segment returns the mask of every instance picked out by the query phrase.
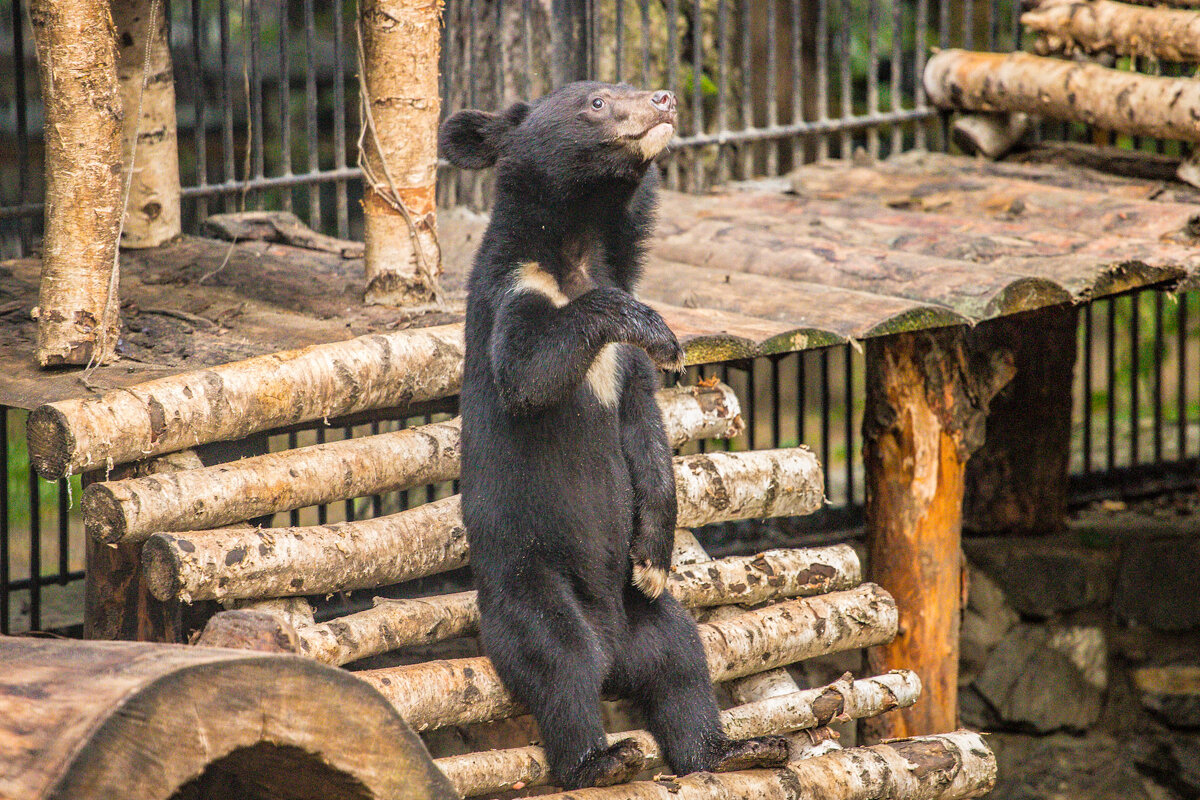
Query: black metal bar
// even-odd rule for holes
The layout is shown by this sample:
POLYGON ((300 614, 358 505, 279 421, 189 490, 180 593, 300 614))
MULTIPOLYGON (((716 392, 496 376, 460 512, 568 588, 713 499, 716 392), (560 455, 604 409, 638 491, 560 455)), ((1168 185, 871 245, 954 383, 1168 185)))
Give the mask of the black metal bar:
POLYGON ((67 576, 70 571, 69 559, 70 553, 70 536, 69 515, 71 490, 69 484, 69 478, 62 478, 57 483, 57 516, 56 520, 58 528, 58 583, 64 586, 67 582, 67 576))
POLYGON ((844 398, 843 405, 845 449, 845 505, 851 505, 854 501, 854 488, 855 484, 854 475, 854 406, 853 353, 850 345, 843 345, 844 369, 844 398))
MULTIPOLYGON (((341 171, 347 168, 347 157, 345 93, 345 38, 344 27, 345 5, 343 0, 336 0, 333 4, 334 83, 333 91, 334 133, 334 171, 341 171)), ((342 238, 349 238, 349 215, 347 186, 345 180, 335 179, 335 204, 337 235, 342 238)))
POLYGON ((1092 463, 1092 427, 1093 423, 1092 402, 1092 356, 1093 338, 1092 317, 1093 305, 1089 303, 1083 306, 1082 383, 1082 392, 1081 409, 1083 417, 1082 434, 1082 471, 1085 475, 1091 471, 1092 463))
POLYGON ((914 109, 901 109, 897 112, 884 112, 860 115, 837 119, 806 121, 779 125, 769 128, 751 128, 735 131, 726 131, 679 138, 671 142, 671 147, 676 149, 717 144, 741 143, 774 139, 780 139, 808 133, 829 133, 846 132, 873 126, 917 121, 938 117, 937 109, 914 109))
POLYGON ((822 348, 819 361, 821 390, 820 401, 821 462, 827 470, 831 462, 831 441, 830 418, 831 400, 829 358, 829 348, 822 348))
POLYGON ((781 356, 772 356, 770 360, 770 374, 771 378, 770 389, 772 411, 770 448, 779 448, 781 444, 782 433, 781 426, 782 414, 780 390, 780 364, 781 356))
MULTIPOLYGON (((14 89, 18 168, 18 198, 22 205, 30 203, 31 187, 29 177, 31 170, 25 168, 26 164, 31 166, 28 130, 28 100, 26 84, 27 79, 25 58, 24 21, 21 0, 12 0, 11 7, 13 29, 14 89)), ((31 226, 22 223, 18 226, 21 254, 25 255, 32 248, 32 235, 31 226)))
POLYGON ((747 425, 747 438, 749 449, 753 450, 757 449, 758 440, 757 431, 757 413, 758 407, 755 374, 755 360, 749 360, 745 362, 746 378, 746 394, 745 417, 747 425))
POLYGON ((1164 297, 1162 291, 1154 291, 1154 353, 1152 362, 1153 370, 1153 459, 1155 463, 1161 463, 1163 459, 1163 381, 1162 370, 1165 357, 1164 334, 1164 297))
MULTIPOLYGON (((289 523, 292 527, 296 527, 300 525, 300 509, 291 509, 289 512, 289 523)), ((296 450, 298 446, 298 436, 296 432, 289 432, 287 435, 287 446, 289 450, 296 450)))
MULTIPOLYGON (((728 0, 718 0, 717 21, 718 71, 718 89, 716 111, 716 127, 720 130, 727 130, 728 122, 729 68, 729 38, 728 29, 729 19, 728 0)), ((728 181, 730 173, 727 147, 718 147, 717 156, 716 181, 721 182, 728 181)))
POLYGON ((35 471, 30 468, 28 479, 29 501, 29 598, 30 630, 39 630, 41 625, 41 532, 39 480, 35 471))
MULTIPOLYGON (((826 124, 829 120, 829 74, 828 65, 829 37, 830 39, 828 4, 831 0, 818 0, 818 10, 816 48, 817 74, 817 124, 826 124)), ((828 158, 830 153, 828 136, 822 135, 818 137, 818 158, 828 158)), ((825 132, 814 128, 815 133, 825 132)), ((797 125, 806 123, 792 123, 797 125)))
MULTIPOLYGON (((319 152, 318 104, 316 80, 316 33, 314 7, 314 0, 303 0, 306 50, 305 103, 305 118, 307 159, 308 173, 313 174, 320 172, 319 152)), ((308 215, 310 226, 317 230, 321 230, 321 205, 319 184, 314 181, 308 183, 308 215)))
MULTIPOLYGON (((844 120, 853 117, 853 97, 851 48, 852 4, 851 0, 840 0, 841 13, 839 21, 840 79, 841 118, 844 120)), ((852 154, 853 140, 849 129, 843 128, 841 132, 841 158, 848 159, 852 154)))
MULTIPOLYGON (((791 31, 790 37, 791 41, 791 119, 792 123, 804 120, 803 95, 803 30, 801 20, 801 0, 792 0, 790 5, 791 31)), ((804 153, 803 143, 799 137, 794 137, 792 144, 792 160, 791 165, 793 169, 799 167, 803 161, 804 153)))
MULTIPOLYGON (((678 96, 680 95, 679 84, 680 51, 678 26, 679 6, 679 0, 667 0, 666 7, 667 24, 666 39, 666 59, 667 65, 666 88, 678 96)), ((672 189, 680 190, 679 175, 679 158, 670 158, 666 164, 667 185, 672 189)))
MULTIPOLYGON (((777 89, 778 56, 777 37, 778 22, 777 17, 777 3, 772 0, 766 3, 767 8, 766 39, 767 60, 766 69, 766 125, 771 128, 779 124, 777 89)), ((765 174, 771 176, 777 175, 779 170, 779 144, 770 141, 766 146, 765 161, 765 174)))
MULTIPOLYGON (((353 499, 346 499, 344 502, 344 513, 346 522, 355 520, 355 511, 353 499)), ((343 439, 348 440, 354 438, 354 434, 353 427, 348 426, 343 429, 343 439)))
MULTIPOLYGON (((263 83, 260 3, 249 0, 243 3, 243 7, 248 13, 248 54, 249 64, 251 128, 250 132, 251 174, 255 179, 261 179, 264 175, 264 142, 263 83)), ((251 195, 254 207, 262 207, 262 194, 254 191, 251 195)))
POLYGON ((615 71, 614 80, 617 84, 623 82, 624 76, 624 20, 625 2, 622 0, 616 3, 615 22, 615 71))
MULTIPOLYGON (((224 166, 224 176, 226 184, 236 184, 236 172, 234 146, 234 116, 232 86, 230 78, 230 61, 231 37, 228 0, 218 0, 219 18, 219 32, 221 67, 221 105, 223 114, 222 123, 222 151, 224 166)), ((237 203, 231 191, 226 198, 225 207, 226 212, 236 211, 237 203)), ((188 196, 185 189, 182 196, 188 196)))
POLYGON ((552 79, 556 87, 574 81, 586 79, 588 68, 587 64, 589 48, 587 41, 586 6, 585 0, 552 0, 551 5, 552 79))
MULTIPOLYGON (((893 113, 898 112, 902 107, 903 47, 904 34, 903 15, 906 4, 893 0, 892 31, 892 46, 890 78, 891 109, 893 113)), ((895 123, 891 128, 891 153, 897 153, 902 149, 903 139, 903 126, 895 123)), ((917 73, 915 83, 921 83, 921 74, 917 73)), ((871 110, 876 110, 873 106, 871 110)))
MULTIPOLYGON (((327 524, 328 518, 328 504, 322 504, 317 507, 317 517, 319 526, 327 524)), ((322 426, 315 429, 317 444, 325 444, 326 440, 326 429, 322 426)))
POLYGON ((959 4, 963 10, 963 47, 967 49, 975 49, 974 2, 964 2, 959 4))
MULTIPOLYGON (((693 132, 698 134, 704 132, 703 87, 703 54, 702 47, 703 35, 702 26, 703 4, 702 0, 694 0, 693 6, 692 39, 692 107, 691 112, 693 132)), ((691 161, 693 191, 699 192, 706 186, 701 152, 696 151, 691 161)), ((623 5, 618 1, 618 6, 623 5)))
POLYGON ((1129 412, 1130 434, 1129 443, 1130 465, 1135 467, 1140 461, 1140 319, 1140 310, 1142 293, 1138 292, 1129 295, 1130 313, 1130 407, 1129 412))
MULTIPOLYGON (((923 78, 926 58, 926 34, 929 26, 928 5, 928 0, 917 0, 916 6, 914 60, 915 108, 922 109, 926 107, 927 99, 925 94, 923 78)), ((927 146, 925 125, 918 123, 915 127, 915 145, 917 149, 923 149, 927 146)))
POLYGON ((1115 353, 1116 331, 1116 299, 1109 299, 1107 303, 1108 309, 1106 333, 1106 375, 1108 395, 1107 412, 1107 454, 1106 466, 1110 470, 1116 466, 1116 359, 1115 353))
MULTIPOLYGON (((190 7, 191 34, 193 97, 193 110, 194 114, 193 135, 196 163, 197 185, 202 186, 208 184, 207 163, 207 105, 203 51, 201 0, 191 0, 190 7)), ((199 198, 196 204, 196 212, 197 220, 204 220, 208 215, 207 199, 199 198)))
MULTIPOLYGON (((743 130, 750 130, 754 125, 754 121, 752 104, 753 86, 751 52, 751 24, 749 2, 744 2, 741 7, 739 44, 740 48, 741 74, 740 120, 743 130)), ((744 146, 737 148, 739 178, 744 180, 750 178, 752 173, 752 154, 748 140, 741 142, 744 146)), ((729 139, 723 138, 718 143, 726 143, 729 139)))
MULTIPOLYGON (((371 495, 372 514, 375 518, 381 516, 383 512, 382 495, 378 494, 371 495)), ((370 430, 372 435, 379 435, 380 431, 380 424, 377 420, 371 423, 370 430)))
POLYGON ((650 88, 650 76, 649 72, 650 60, 651 26, 649 0, 641 0, 640 4, 641 26, 641 79, 643 88, 650 88))
POLYGON ((10 542, 10 510, 12 506, 9 495, 9 475, 10 453, 8 441, 8 419, 10 408, 0 405, 0 634, 10 634, 10 606, 12 586, 11 575, 10 542))
MULTIPOLYGON (((283 175, 292 175, 291 138, 291 111, 290 56, 291 37, 289 27, 289 0, 281 0, 279 20, 279 67, 280 71, 278 85, 280 116, 280 148, 281 170, 283 175)), ((285 189, 282 193, 282 205, 285 210, 291 210, 293 203, 292 191, 285 189)))
POLYGON ((797 386, 796 413, 797 444, 806 444, 807 389, 806 384, 806 361, 807 351, 796 352, 797 386))
MULTIPOLYGON (((878 0, 867 0, 867 15, 868 19, 867 32, 868 48, 867 75, 867 112, 879 112, 879 89, 878 74, 879 70, 878 53, 878 0)), ((875 126, 867 130, 867 139, 868 151, 872 157, 879 157, 879 130, 875 126)))
POLYGON ((1190 293, 1180 293, 1178 302, 1176 343, 1177 355, 1177 387, 1176 392, 1177 412, 1177 448, 1176 459, 1181 460, 1187 457, 1187 394, 1188 316, 1187 309, 1190 293))

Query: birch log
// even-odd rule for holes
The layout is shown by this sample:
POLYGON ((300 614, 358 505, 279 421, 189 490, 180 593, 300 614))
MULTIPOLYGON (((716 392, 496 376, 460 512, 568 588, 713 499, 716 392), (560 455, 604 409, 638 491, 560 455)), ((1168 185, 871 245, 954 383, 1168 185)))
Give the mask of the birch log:
POLYGON ((29 17, 37 49, 41 90, 45 103, 45 218, 39 298, 32 315, 37 320, 36 357, 41 367, 110 362, 113 358, 120 325, 116 263, 122 189, 121 104, 117 81, 112 17, 107 0, 78 0, 68 3, 51 0, 31 0, 29 17))
POLYGON ((978 111, 1001 111, 1024 112, 1064 120, 1081 122, 1130 134, 1200 142, 1200 120, 1192 114, 1200 105, 1200 82, 1187 78, 1155 77, 1088 64, 1019 53, 1002 54, 946 50, 932 57, 925 68, 924 85, 930 101, 937 106, 978 111))
POLYGON ((747 798, 761 800, 871 800, 957 800, 982 796, 991 791, 996 779, 996 759, 978 734, 967 730, 939 735, 894 741, 874 746, 840 750, 788 764, 785 768, 773 770, 749 770, 718 774, 698 773, 669 780, 648 781, 540 796, 549 800, 740 800, 747 798))
MULTIPOLYGON (((754 610, 732 619, 700 624, 699 630, 713 681, 729 680, 819 655, 864 647, 888 641, 896 634, 897 609, 890 595, 871 583, 852 590, 788 601, 754 610)), ((518 713, 522 708, 506 693, 491 662, 484 656, 357 672, 386 696, 417 731, 453 724, 489 721, 518 713)))
POLYGON ((1195 63, 1200 60, 1200 13, 1190 10, 1139 7, 1110 0, 1040 0, 1034 8, 1021 15, 1020 23, 1040 34, 1036 43, 1040 54, 1110 52, 1122 56, 1143 56, 1171 62, 1195 63))
MULTIPOLYGON (((460 419, 448 421, 394 432, 318 445, 243 459, 232 463, 182 473, 92 484, 83 496, 83 510, 89 534, 105 543, 144 539, 153 533, 213 528, 272 513, 456 479, 460 470, 460 419)), ((657 396, 670 440, 675 447, 694 439, 731 438, 743 429, 736 396, 727 385, 686 387, 662 390, 657 396)))
MULTIPOLYGON (((796 692, 738 706, 721 713, 722 724, 729 737, 745 738, 784 733, 828 724, 839 719, 857 719, 882 713, 893 708, 911 705, 919 695, 921 685, 913 672, 898 671, 873 678, 856 681, 843 679, 824 687, 796 692)), ((434 763, 462 796, 468 797, 511 790, 514 784, 523 783, 525 789, 551 783, 552 778, 542 747, 532 746, 464 754, 438 759, 434 763)), ((609 734, 610 743, 633 737, 644 754, 646 770, 660 766, 665 762, 658 744, 647 730, 609 734)))
MULTIPOLYGON (((755 556, 725 558, 702 565, 675 567, 669 575, 667 590, 685 606, 692 607, 739 603, 757 603, 799 596, 809 596, 852 588, 861 582, 861 570, 854 549, 845 544, 822 548, 768 551, 755 556)), ((428 644, 474 633, 479 620, 474 591, 425 598, 392 600, 377 598, 375 608, 336 618, 328 622, 298 629, 301 652, 327 664, 341 665, 409 645, 428 644)))
POLYGON ((156 247, 181 233, 180 187, 174 82, 169 44, 166 4, 152 0, 112 0, 111 6, 117 33, 118 51, 117 71, 124 113, 124 165, 132 172, 120 241, 121 247, 134 248, 156 247))
MULTIPOLYGON (((184 600, 254 598, 312 594, 382 586, 455 568, 466 562, 467 548, 458 495, 397 514, 322 526, 249 530, 242 528, 155 534, 147 539, 142 553, 149 586, 156 596, 184 600)), ((823 476, 814 455, 804 448, 692 455, 675 459, 679 525, 689 527, 713 522, 811 513, 823 504, 823 476)))
POLYGON ((461 324, 379 334, 276 353, 206 369, 163 378, 89 398, 67 400, 40 406, 29 417, 27 432, 31 462, 44 479, 57 479, 83 470, 132 461, 209 442, 242 438, 258 431, 377 408, 404 405, 456 394, 461 383, 463 344, 461 324))
POLYGON ((359 21, 361 56, 360 70, 363 113, 360 158, 366 180, 364 186, 366 301, 371 304, 412 305, 436 301, 441 267, 436 228, 435 193, 437 167, 437 132, 440 110, 438 71, 442 0, 361 0, 359 21))

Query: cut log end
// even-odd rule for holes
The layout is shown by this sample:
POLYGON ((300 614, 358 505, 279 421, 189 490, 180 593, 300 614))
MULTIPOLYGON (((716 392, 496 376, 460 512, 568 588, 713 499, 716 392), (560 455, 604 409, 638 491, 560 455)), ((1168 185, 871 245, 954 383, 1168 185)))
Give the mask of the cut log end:
POLYGON ((60 410, 51 405, 46 404, 38 407, 31 412, 27 420, 26 433, 28 449, 31 465, 40 476, 48 480, 58 480, 70 474, 71 467, 70 458, 76 447, 75 438, 66 415, 60 410))
POLYGON ((183 563, 177 538, 167 534, 161 534, 149 538, 142 546, 141 559, 145 584, 153 596, 161 600, 178 599, 190 602, 192 598, 186 595, 182 581, 183 563))
POLYGON ((288 653, 298 653, 300 649, 297 632, 291 625, 277 616, 268 612, 250 609, 240 609, 221 612, 213 616, 208 622, 195 643, 199 646, 228 648, 261 652, 288 653))

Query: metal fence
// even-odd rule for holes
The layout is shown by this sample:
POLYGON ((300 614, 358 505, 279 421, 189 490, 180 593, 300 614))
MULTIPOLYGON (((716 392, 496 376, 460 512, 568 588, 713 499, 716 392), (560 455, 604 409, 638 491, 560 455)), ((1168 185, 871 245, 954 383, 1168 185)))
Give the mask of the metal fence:
MULTIPOLYGON (((441 77, 445 112, 468 106, 495 107, 573 78, 592 77, 672 88, 681 99, 683 126, 666 166, 668 186, 693 190, 724 180, 781 175, 801 160, 862 150, 878 156, 913 147, 946 148, 945 120, 926 104, 919 80, 929 48, 965 45, 994 50, 1019 48, 1019 0, 685 0, 450 0, 446 5, 441 77)), ((318 230, 344 237, 361 236, 361 180, 353 148, 357 136, 354 4, 345 0, 175 0, 167 5, 176 78, 185 229, 195 233, 206 214, 245 207, 290 208, 318 230)), ((1145 292, 1094 303, 1081 314, 1072 469, 1079 498, 1187 476, 1200 457, 1200 314, 1197 296, 1145 292)), ((863 484, 859 459, 863 369, 860 352, 845 346, 693 370, 690 379, 714 374, 734 386, 743 402, 748 431, 726 447, 752 448, 808 443, 826 466, 830 509, 798 527, 758 529, 755 536, 821 537, 820 530, 855 524, 862 512, 863 484)), ((0 633, 78 625, 84 557, 78 477, 52 485, 31 475, 24 447, 24 410, 0 408, 0 633)), ((24 0, 0 2, 0 139, 16 146, 0 148, 0 257, 26 256, 37 247, 42 209, 41 109, 24 0)), ((444 484, 289 513, 289 524, 315 524, 387 513, 454 491, 444 484)), ((432 418, 409 420, 381 420, 354 428, 295 430, 272 437, 272 450, 386 430, 432 418)), ((443 204, 486 204, 487 177, 442 169, 438 196, 443 204)), ((1046 136, 1091 139, 1094 133, 1080 126, 1049 126, 1046 136)), ((1171 148, 1173 143, 1121 142, 1136 147, 1171 148)))

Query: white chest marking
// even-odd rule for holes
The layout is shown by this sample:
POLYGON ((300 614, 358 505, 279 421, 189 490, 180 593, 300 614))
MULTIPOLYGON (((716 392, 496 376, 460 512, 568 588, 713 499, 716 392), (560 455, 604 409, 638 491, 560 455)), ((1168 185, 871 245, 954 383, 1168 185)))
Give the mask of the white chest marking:
POLYGON ((620 399, 621 377, 620 350, 618 344, 607 344, 599 352, 586 374, 586 382, 594 395, 600 403, 608 407, 616 407, 620 399))
POLYGON ((545 296, 557 307, 565 306, 569 300, 558 284, 555 278, 548 272, 542 269, 537 262, 527 262, 520 265, 514 289, 519 292, 532 292, 545 296))

